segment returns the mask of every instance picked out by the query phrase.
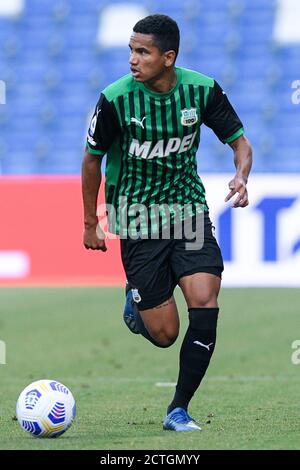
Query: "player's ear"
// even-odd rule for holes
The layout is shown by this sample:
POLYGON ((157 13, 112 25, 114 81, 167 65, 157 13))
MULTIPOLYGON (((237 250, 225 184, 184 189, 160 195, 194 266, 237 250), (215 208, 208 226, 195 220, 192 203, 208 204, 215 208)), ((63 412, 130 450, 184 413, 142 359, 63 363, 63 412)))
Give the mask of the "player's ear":
POLYGON ((176 54, 174 50, 169 50, 164 53, 165 61, 165 65, 166 67, 170 67, 175 64, 176 54))

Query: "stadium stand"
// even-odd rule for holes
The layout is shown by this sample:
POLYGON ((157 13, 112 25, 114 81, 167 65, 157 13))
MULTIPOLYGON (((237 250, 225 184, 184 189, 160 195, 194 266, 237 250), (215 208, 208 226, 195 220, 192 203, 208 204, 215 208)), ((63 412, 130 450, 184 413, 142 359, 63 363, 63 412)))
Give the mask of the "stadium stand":
MULTIPOLYGON (((103 28, 103 18, 109 18, 109 7, 114 6, 113 15, 117 35, 125 29, 120 27, 127 4, 136 22, 135 12, 159 12, 169 14, 177 20, 181 29, 182 41, 178 65, 195 69, 212 76, 225 88, 245 125, 247 135, 253 144, 255 152, 255 172, 300 172, 300 158, 299 123, 300 105, 292 104, 292 81, 300 78, 296 73, 300 68, 300 43, 296 33, 291 37, 281 25, 283 15, 289 14, 281 2, 270 0, 197 0, 161 2, 157 0, 112 2, 96 0, 73 1, 69 0, 11 0, 10 2, 0 1, 0 79, 6 83, 6 105, 0 105, 0 174, 79 174, 88 118, 96 102, 100 90, 109 83, 128 72, 128 49, 126 41, 124 47, 117 41, 103 43, 103 36, 98 28, 103 28), (115 13, 120 4, 121 18, 115 13)), ((232 161, 227 148, 219 143, 210 130, 204 128, 202 143, 198 154, 199 172, 232 171, 232 161)), ((300 9, 294 15, 299 26, 300 9)), ((299 27, 290 30, 298 31, 299 27)))

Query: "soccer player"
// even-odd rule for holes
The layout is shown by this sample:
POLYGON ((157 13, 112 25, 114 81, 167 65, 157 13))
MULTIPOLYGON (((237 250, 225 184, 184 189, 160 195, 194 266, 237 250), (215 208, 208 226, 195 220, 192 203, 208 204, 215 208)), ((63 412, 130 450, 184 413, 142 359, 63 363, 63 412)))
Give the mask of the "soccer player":
POLYGON ((222 254, 213 233, 203 185, 197 171, 196 152, 200 142, 200 127, 203 123, 212 129, 223 144, 228 144, 233 149, 236 172, 230 183, 226 201, 234 197, 232 204, 235 208, 248 206, 247 181, 252 162, 252 151, 241 122, 221 87, 214 79, 197 72, 175 66, 179 45, 179 30, 176 22, 168 16, 156 14, 140 20, 134 27, 129 44, 131 73, 114 82, 102 91, 90 124, 82 170, 82 180, 84 211, 84 246, 88 249, 106 251, 105 237, 98 225, 97 210, 97 198, 101 180, 101 159, 106 153, 106 196, 109 230, 120 235, 122 260, 127 279, 124 321, 133 333, 140 334, 157 347, 166 348, 175 342, 179 329, 179 318, 173 292, 176 285, 181 287, 189 314, 189 325, 180 350, 179 372, 175 394, 167 409, 163 428, 176 431, 200 431, 200 427, 188 413, 188 405, 203 379, 215 348, 217 322, 219 310, 217 301, 223 268, 222 254), (182 224, 189 228, 181 237, 177 235, 182 224), (152 208, 163 207, 162 212, 152 214, 152 208), (168 221, 170 230, 167 237, 164 229, 168 221), (203 232, 201 244, 198 234, 203 232), (196 222, 202 220, 202 225, 196 222))

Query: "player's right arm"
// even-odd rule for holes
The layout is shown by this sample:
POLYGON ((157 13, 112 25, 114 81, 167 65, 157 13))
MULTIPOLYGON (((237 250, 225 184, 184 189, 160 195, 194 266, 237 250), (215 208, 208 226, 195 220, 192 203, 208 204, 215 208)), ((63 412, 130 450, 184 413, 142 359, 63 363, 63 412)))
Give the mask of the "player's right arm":
POLYGON ((102 158, 97 155, 93 155, 89 153, 88 147, 87 146, 82 164, 82 192, 84 212, 84 229, 83 242, 86 249, 99 250, 106 251, 105 238, 104 233, 98 225, 97 210, 97 202, 99 190, 101 183, 101 162, 102 158))
POLYGON ((120 128, 118 118, 114 107, 106 98, 102 93, 97 104, 88 132, 86 148, 82 164, 82 194, 84 213, 84 229, 83 242, 86 249, 99 250, 106 251, 105 236, 98 223, 97 210, 97 203, 98 195, 101 183, 101 162, 103 157, 119 133, 120 128))

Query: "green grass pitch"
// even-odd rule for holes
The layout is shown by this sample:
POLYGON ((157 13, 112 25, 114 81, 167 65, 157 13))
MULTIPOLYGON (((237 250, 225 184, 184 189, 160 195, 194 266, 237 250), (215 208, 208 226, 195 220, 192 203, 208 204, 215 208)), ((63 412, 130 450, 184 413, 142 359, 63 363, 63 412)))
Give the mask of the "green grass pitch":
POLYGON ((202 433, 176 433, 162 430, 162 421, 167 405, 173 394, 172 386, 157 386, 158 383, 168 384, 176 381, 179 349, 187 323, 186 309, 180 290, 175 291, 181 318, 181 335, 170 349, 157 349, 140 336, 131 334, 122 321, 124 290, 117 288, 18 288, 1 288, 0 293, 0 339, 6 343, 6 365, 0 365, 1 402, 0 409, 0 449, 129 449, 190 450, 213 449, 299 449, 300 417, 300 366, 292 363, 292 342, 300 337, 300 291, 295 289, 223 289, 220 296, 220 312, 217 347, 207 374, 190 407, 190 412, 202 425, 202 433), (36 439, 22 431, 14 417, 16 400, 21 390, 31 382, 43 378, 56 379, 68 386, 75 396, 78 416, 69 431, 58 439, 36 439))

